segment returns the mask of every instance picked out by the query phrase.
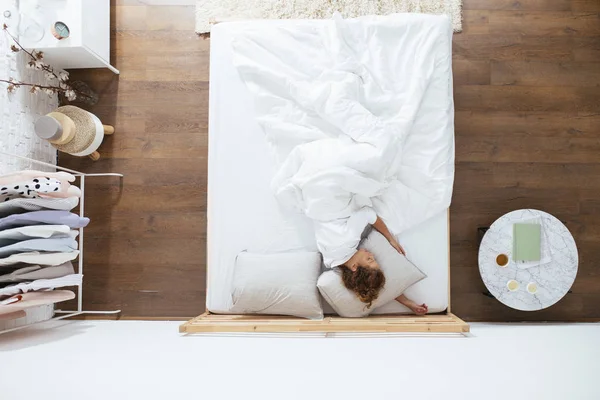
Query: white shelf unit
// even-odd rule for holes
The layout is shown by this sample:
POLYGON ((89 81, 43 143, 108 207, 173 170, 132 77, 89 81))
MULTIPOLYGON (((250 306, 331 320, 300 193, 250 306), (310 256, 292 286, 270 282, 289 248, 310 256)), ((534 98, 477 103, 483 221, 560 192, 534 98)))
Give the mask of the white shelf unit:
POLYGON ((95 68, 107 68, 116 74, 120 74, 118 70, 110 64, 110 0, 20 0, 20 12, 40 25, 44 31, 44 36, 38 41, 22 38, 21 45, 29 50, 34 49, 44 51, 44 61, 57 68, 64 69, 95 68), (69 28, 70 36, 61 40, 56 39, 49 30, 56 21, 64 22, 69 28))
MULTIPOLYGON (((79 207, 79 215, 84 218, 85 204, 85 184, 86 178, 93 177, 107 176, 118 177, 122 184, 123 175, 119 173, 97 173, 89 174, 36 160, 26 157, 0 151, 0 155, 10 157, 21 159, 29 162, 33 164, 48 167, 67 172, 72 174, 80 180, 80 185, 81 195, 79 207)), ((86 314, 100 314, 107 315, 120 313, 122 310, 98 311, 88 311, 83 309, 83 280, 82 284, 77 287, 77 308, 74 310, 54 310, 55 316, 50 319, 4 330, 0 330, 0 334, 7 333, 13 331, 48 322, 86 314)), ((77 265, 77 273, 83 275, 84 271, 84 228, 79 228, 79 253, 77 265)))

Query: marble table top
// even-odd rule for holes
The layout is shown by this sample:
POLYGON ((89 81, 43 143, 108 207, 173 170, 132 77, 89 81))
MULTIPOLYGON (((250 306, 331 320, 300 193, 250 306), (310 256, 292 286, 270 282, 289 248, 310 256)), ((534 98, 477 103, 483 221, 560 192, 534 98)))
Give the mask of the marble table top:
POLYGON ((567 228, 555 217, 545 212, 531 209, 511 211, 494 222, 483 238, 479 250, 479 268, 482 279, 487 288, 494 297, 504 304, 512 308, 525 311, 532 311, 539 310, 549 307, 559 301, 570 289, 575 279, 578 268, 578 251, 573 237, 567 228), (512 260, 513 234, 513 222, 539 222, 542 226, 542 243, 541 247, 542 259, 537 262, 516 262, 512 260), (496 263, 496 257, 500 254, 506 254, 509 259, 508 265, 501 267, 496 263), (510 280, 515 280, 519 284, 517 289, 513 291, 509 290, 507 284, 510 280), (534 283, 537 287, 537 292, 533 295, 526 289, 529 283, 534 283))

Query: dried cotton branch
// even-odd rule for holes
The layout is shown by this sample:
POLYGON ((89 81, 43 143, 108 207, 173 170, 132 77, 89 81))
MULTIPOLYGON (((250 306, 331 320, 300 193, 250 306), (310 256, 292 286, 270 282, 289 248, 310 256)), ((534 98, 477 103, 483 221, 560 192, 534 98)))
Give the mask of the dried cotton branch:
POLYGON ((79 97, 89 97, 88 95, 73 88, 69 82, 69 74, 65 71, 59 71, 58 75, 51 66, 43 62, 43 52, 35 50, 29 51, 22 47, 18 41, 8 30, 8 26, 4 23, 1 27, 7 35, 11 38, 14 43, 10 47, 11 51, 17 53, 22 51, 30 57, 25 68, 43 71, 46 78, 49 82, 56 80, 56 84, 50 83, 47 85, 42 85, 18 81, 12 78, 7 79, 0 79, 0 82, 8 83, 7 90, 8 93, 13 93, 22 86, 29 87, 29 92, 33 94, 43 92, 49 95, 62 94, 71 102, 79 97))

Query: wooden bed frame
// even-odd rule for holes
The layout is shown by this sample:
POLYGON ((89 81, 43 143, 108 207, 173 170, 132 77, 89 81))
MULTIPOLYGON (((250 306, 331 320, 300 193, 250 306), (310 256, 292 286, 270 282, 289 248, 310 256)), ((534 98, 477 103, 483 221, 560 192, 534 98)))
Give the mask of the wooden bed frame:
POLYGON ((269 333, 303 333, 312 332, 335 333, 391 333, 395 332, 418 333, 454 333, 463 334, 469 332, 469 325, 451 313, 436 315, 428 315, 420 317, 412 315, 376 315, 363 318, 344 318, 335 316, 327 316, 322 320, 310 320, 298 318, 271 316, 233 315, 222 315, 212 314, 207 312, 181 325, 179 329, 180 333, 248 333, 252 332, 269 333))
MULTIPOLYGON (((450 258, 449 256, 448 269, 448 307, 445 313, 427 315, 423 316, 409 315, 373 315, 363 318, 347 318, 336 316, 327 316, 322 320, 311 320, 293 317, 264 315, 236 315, 214 314, 207 310, 205 313, 179 326, 179 332, 188 334, 203 333, 303 333, 313 332, 334 333, 392 333, 396 332, 415 333, 451 333, 464 334, 470 331, 470 326, 458 317, 451 313, 450 298, 450 258)), ((450 236, 449 209, 448 212, 448 239, 450 236)))

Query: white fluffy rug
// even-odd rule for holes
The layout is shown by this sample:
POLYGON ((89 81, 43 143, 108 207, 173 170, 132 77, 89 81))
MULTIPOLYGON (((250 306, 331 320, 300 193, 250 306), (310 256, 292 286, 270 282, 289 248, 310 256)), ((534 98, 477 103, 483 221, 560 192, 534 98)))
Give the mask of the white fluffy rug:
POLYGON ((462 30, 462 0, 198 0, 196 6, 196 33, 208 33, 212 24, 225 21, 249 19, 320 19, 331 18, 334 12, 338 11, 345 17, 353 17, 376 14, 381 15, 404 12, 439 14, 446 14, 451 18, 455 33, 462 30))

